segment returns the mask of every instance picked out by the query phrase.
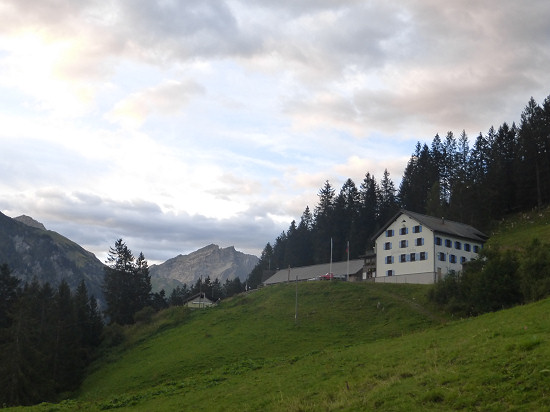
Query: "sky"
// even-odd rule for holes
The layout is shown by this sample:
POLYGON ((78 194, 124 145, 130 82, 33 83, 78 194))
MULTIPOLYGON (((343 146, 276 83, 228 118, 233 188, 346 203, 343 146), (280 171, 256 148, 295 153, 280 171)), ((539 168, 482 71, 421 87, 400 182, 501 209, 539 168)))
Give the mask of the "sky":
POLYGON ((141 250, 152 264, 214 244, 257 255, 309 207, 315 209, 319 190, 327 179, 338 193, 347 177, 359 185, 368 171, 379 181, 386 168, 397 187, 417 141, 430 144, 435 134, 466 131, 470 140, 505 122, 517 122, 531 96, 540 104, 550 93, 550 2, 543 0, 436 1, 282 0, 245 1, 233 0, 3 0, 0 4, 0 211, 9 216, 29 215, 104 259, 110 246, 121 237, 136 256, 141 250))

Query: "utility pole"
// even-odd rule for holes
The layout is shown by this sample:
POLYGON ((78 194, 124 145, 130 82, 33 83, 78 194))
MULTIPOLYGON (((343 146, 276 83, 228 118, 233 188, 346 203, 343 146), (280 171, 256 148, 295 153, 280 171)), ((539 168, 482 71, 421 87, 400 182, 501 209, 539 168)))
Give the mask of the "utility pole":
POLYGON ((347 266, 346 281, 350 280, 349 279, 349 258, 350 254, 349 247, 349 239, 347 242, 347 249, 346 247, 347 255, 347 266))
POLYGON ((297 325, 298 307, 298 277, 296 274, 296 281, 295 298, 295 325, 297 325))
POLYGON ((330 257, 329 274, 329 279, 333 280, 332 279, 332 262, 333 244, 333 240, 331 236, 330 243, 330 257))

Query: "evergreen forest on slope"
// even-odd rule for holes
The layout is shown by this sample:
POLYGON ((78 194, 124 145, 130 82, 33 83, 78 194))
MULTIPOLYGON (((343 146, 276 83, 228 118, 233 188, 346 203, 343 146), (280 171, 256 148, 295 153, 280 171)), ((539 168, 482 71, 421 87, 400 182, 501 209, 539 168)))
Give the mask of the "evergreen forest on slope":
POLYGON ((404 171, 400 185, 396 188, 387 170, 379 181, 368 171, 359 186, 351 179, 347 179, 338 193, 328 180, 318 192, 319 201, 312 211, 307 205, 299 221, 292 221, 287 231, 282 232, 274 241, 266 244, 258 264, 249 277, 248 284, 254 286, 261 284, 264 271, 270 269, 305 266, 329 262, 331 253, 334 261, 346 260, 349 249, 350 259, 358 258, 373 246, 371 238, 383 224, 401 208, 411 211, 465 223, 489 234, 494 228, 495 223, 508 215, 542 208, 550 203, 550 96, 540 105, 531 97, 522 113, 519 125, 506 123, 470 138, 464 130, 457 137, 451 130, 443 137, 436 133, 430 145, 418 142, 404 171), (334 246, 331 252, 331 238, 334 246))

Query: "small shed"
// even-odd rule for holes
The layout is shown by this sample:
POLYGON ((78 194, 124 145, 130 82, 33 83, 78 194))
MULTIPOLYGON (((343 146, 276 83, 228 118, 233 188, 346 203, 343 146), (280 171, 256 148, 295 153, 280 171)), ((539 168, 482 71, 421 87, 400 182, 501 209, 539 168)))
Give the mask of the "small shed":
POLYGON ((192 309, 201 309, 215 305, 216 303, 208 298, 204 292, 193 295, 184 301, 183 305, 192 309))

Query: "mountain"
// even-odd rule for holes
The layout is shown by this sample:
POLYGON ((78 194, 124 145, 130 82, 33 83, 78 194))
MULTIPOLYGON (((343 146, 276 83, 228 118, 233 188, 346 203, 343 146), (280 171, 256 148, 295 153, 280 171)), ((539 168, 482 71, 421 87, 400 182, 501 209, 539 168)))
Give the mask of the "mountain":
POLYGON ((233 246, 221 249, 218 245, 212 244, 186 255, 179 255, 159 265, 151 265, 150 270, 153 285, 165 284, 168 285, 167 281, 176 281, 181 283, 190 285, 196 282, 201 276, 205 279, 208 275, 212 281, 217 278, 222 284, 227 279, 231 280, 237 277, 244 281, 258 262, 258 257, 240 252, 235 250, 233 246))
POLYGON ((33 219, 32 217, 24 215, 22 215, 15 218, 13 219, 15 220, 25 224, 32 227, 44 230, 46 230, 45 226, 41 223, 33 219))
POLYGON ((54 287, 58 285, 61 280, 65 279, 73 291, 84 278, 89 293, 94 295, 100 303, 102 299, 101 285, 104 272, 104 265, 94 254, 84 249, 76 243, 57 233, 46 229, 43 224, 28 216, 23 215, 16 218, 12 218, 0 213, 0 264, 7 263, 11 270, 13 275, 24 281, 31 281, 35 276, 41 284, 48 282, 54 287))

